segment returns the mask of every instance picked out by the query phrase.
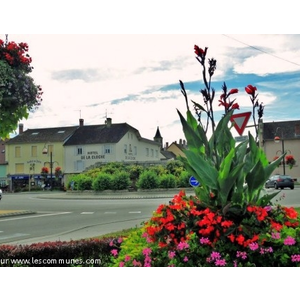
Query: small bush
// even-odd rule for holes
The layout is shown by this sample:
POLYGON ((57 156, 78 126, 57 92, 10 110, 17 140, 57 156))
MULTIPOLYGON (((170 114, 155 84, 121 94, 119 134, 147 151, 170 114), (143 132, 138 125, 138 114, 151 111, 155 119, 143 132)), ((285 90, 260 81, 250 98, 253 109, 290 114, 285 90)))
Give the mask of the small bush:
POLYGON ((174 175, 170 174, 163 174, 165 175, 160 176, 160 187, 163 188, 175 188, 176 186, 176 177, 174 175))
POLYGON ((150 170, 145 170, 140 176, 137 183, 137 187, 141 189, 152 189, 159 188, 159 178, 155 172, 150 170))
POLYGON ((127 172, 123 171, 119 171, 121 172, 118 172, 113 175, 112 176, 112 184, 111 189, 116 190, 122 190, 126 189, 130 186, 131 182, 130 180, 130 176, 127 172))
POLYGON ((104 173, 99 173, 97 177, 94 180, 92 184, 92 186, 93 190, 98 191, 102 191, 107 190, 112 188, 112 175, 104 173))

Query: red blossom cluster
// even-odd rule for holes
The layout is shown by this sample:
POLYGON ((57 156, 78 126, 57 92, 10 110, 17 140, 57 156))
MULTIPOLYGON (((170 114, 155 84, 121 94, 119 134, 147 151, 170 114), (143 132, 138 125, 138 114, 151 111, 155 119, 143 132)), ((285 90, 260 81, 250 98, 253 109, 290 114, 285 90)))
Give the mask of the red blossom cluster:
POLYGON ((25 71, 29 72, 33 69, 29 66, 32 61, 32 60, 28 53, 28 47, 27 43, 18 43, 18 44, 12 41, 7 43, 4 43, 4 41, 0 39, 0 60, 4 60, 5 61, 12 67, 20 68, 25 70, 25 71))
POLYGON ((46 167, 42 167, 41 172, 41 173, 45 173, 48 174, 49 173, 49 169, 46 167))
POLYGON ((243 220, 238 222, 233 218, 225 215, 219 210, 214 211, 210 208, 201 206, 201 202, 197 198, 187 199, 184 192, 178 193, 168 205, 163 204, 159 206, 151 219, 145 223, 145 227, 148 237, 151 242, 157 243, 160 248, 168 247, 172 249, 178 246, 179 243, 188 242, 190 234, 196 233, 199 238, 208 238, 208 244, 213 246, 221 240, 227 238, 233 243, 246 248, 253 243, 259 241, 263 244, 263 239, 260 238, 261 230, 261 226, 270 231, 279 231, 285 226, 295 228, 300 224, 297 220, 298 215, 294 208, 283 207, 279 206, 275 210, 258 206, 250 205, 247 206, 247 211, 244 217, 245 220, 255 220, 254 222, 258 227, 249 228, 249 224, 243 223, 243 220))

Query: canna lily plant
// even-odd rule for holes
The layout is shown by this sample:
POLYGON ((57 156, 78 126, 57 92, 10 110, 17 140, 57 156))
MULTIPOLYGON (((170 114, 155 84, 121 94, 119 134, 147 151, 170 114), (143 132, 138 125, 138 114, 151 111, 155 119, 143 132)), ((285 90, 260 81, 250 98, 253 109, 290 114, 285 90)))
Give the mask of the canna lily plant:
MULTIPOLYGON (((232 95, 238 94, 238 88, 228 89, 224 82, 218 106, 224 106, 224 115, 216 125, 213 107, 215 91, 211 86, 211 79, 216 68, 216 60, 210 59, 206 68, 207 47, 204 50, 195 45, 196 59, 201 63, 205 88, 200 91, 204 100, 204 105, 191 101, 195 112, 190 110, 190 103, 184 84, 180 81, 181 92, 184 96, 187 108, 186 118, 177 110, 189 148, 184 151, 186 156, 181 159, 189 173, 195 177, 201 184, 195 188, 195 195, 187 196, 183 190, 168 203, 160 205, 149 220, 139 229, 124 239, 120 245, 113 245, 112 256, 112 266, 124 267, 129 266, 139 267, 162 266, 174 267, 181 266, 195 267, 212 266, 300 266, 300 222, 297 212, 292 208, 280 206, 272 200, 279 192, 270 194, 264 193, 264 184, 286 153, 274 158, 273 162, 269 163, 264 152, 259 147, 256 139, 249 132, 248 139, 237 145, 231 133, 232 124, 231 119, 234 111, 240 107, 232 95), (207 136, 208 126, 211 126, 211 138, 207 136), (204 115, 206 121, 202 121, 204 115)), ((248 85, 245 90, 253 104, 253 112, 258 114, 258 126, 263 113, 263 105, 258 103, 256 86, 248 85)), ((259 127, 255 133, 258 135, 259 127)))
MULTIPOLYGON (((261 195, 265 182, 274 170, 279 164, 284 155, 279 156, 276 160, 269 164, 265 154, 259 147, 255 138, 249 132, 247 140, 237 145, 231 133, 232 124, 230 119, 234 112, 239 106, 235 101, 230 99, 232 95, 238 93, 238 89, 232 89, 228 91, 225 82, 222 87, 223 92, 220 97, 219 104, 224 107, 224 114, 217 126, 214 119, 213 104, 215 91, 211 86, 211 79, 214 73, 216 66, 216 61, 212 59, 208 60, 207 75, 205 64, 206 60, 207 48, 203 51, 197 46, 195 46, 196 59, 202 64, 205 89, 201 90, 204 101, 205 107, 196 102, 192 101, 195 109, 195 116, 191 111, 188 104, 188 97, 183 82, 180 80, 181 91, 185 98, 187 108, 186 119, 179 110, 178 112, 189 149, 184 150, 186 158, 182 157, 180 158, 189 172, 201 183, 201 186, 195 189, 196 195, 207 207, 219 209, 223 210, 224 214, 237 214, 241 216, 245 213, 245 210, 248 205, 269 205, 271 200, 277 193, 266 195, 261 195), (206 132, 207 131, 202 124, 200 119, 203 113, 207 114, 207 119, 211 121, 212 135, 208 138, 206 132)), ((244 89, 248 93, 253 104, 253 112, 257 106, 259 119, 263 116, 263 107, 258 102, 256 93, 257 89, 250 84, 244 89)))

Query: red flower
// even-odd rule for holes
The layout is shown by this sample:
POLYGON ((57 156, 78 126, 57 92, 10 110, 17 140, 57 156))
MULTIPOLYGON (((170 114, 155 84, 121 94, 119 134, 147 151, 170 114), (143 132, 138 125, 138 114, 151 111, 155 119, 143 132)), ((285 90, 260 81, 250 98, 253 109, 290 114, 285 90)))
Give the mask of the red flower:
POLYGON ((239 109, 239 104, 235 103, 234 103, 231 108, 232 109, 239 109))
POLYGON ((291 219, 297 219, 298 213, 293 207, 287 208, 289 207, 283 207, 283 208, 285 212, 287 217, 291 219))
POLYGON ((228 96, 235 93, 238 93, 238 89, 234 88, 233 90, 232 88, 228 94, 228 96))
POLYGON ((236 239, 236 241, 239 243, 237 244, 243 245, 245 239, 243 235, 241 233, 236 239))
POLYGON ((249 86, 245 87, 245 90, 248 94, 253 96, 254 98, 255 92, 257 89, 257 88, 251 85, 247 85, 249 86))
POLYGON ((195 54, 203 59, 204 58, 205 58, 207 51, 207 47, 205 47, 205 50, 204 50, 200 48, 196 45, 194 45, 194 50, 195 54))

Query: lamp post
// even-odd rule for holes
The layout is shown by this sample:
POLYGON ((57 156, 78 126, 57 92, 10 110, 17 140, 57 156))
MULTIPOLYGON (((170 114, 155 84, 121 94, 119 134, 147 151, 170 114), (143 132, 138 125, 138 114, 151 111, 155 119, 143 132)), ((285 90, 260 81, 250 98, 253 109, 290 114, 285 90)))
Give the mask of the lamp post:
MULTIPOLYGON (((52 151, 50 151, 50 190, 52 190, 53 178, 52 179, 53 173, 53 166, 52 155, 52 151)), ((45 145, 42 151, 43 154, 48 154, 48 150, 46 146, 47 145, 45 145)))
MULTIPOLYGON (((284 141, 282 129, 279 127, 277 127, 275 133, 274 141, 275 143, 279 143, 281 141, 282 149, 282 153, 283 155, 285 151, 284 146, 284 141), (276 136, 278 130, 280 129, 281 131, 281 136, 280 138, 277 134, 276 136)), ((282 158, 283 171, 283 175, 285 175, 285 157, 282 158)))

